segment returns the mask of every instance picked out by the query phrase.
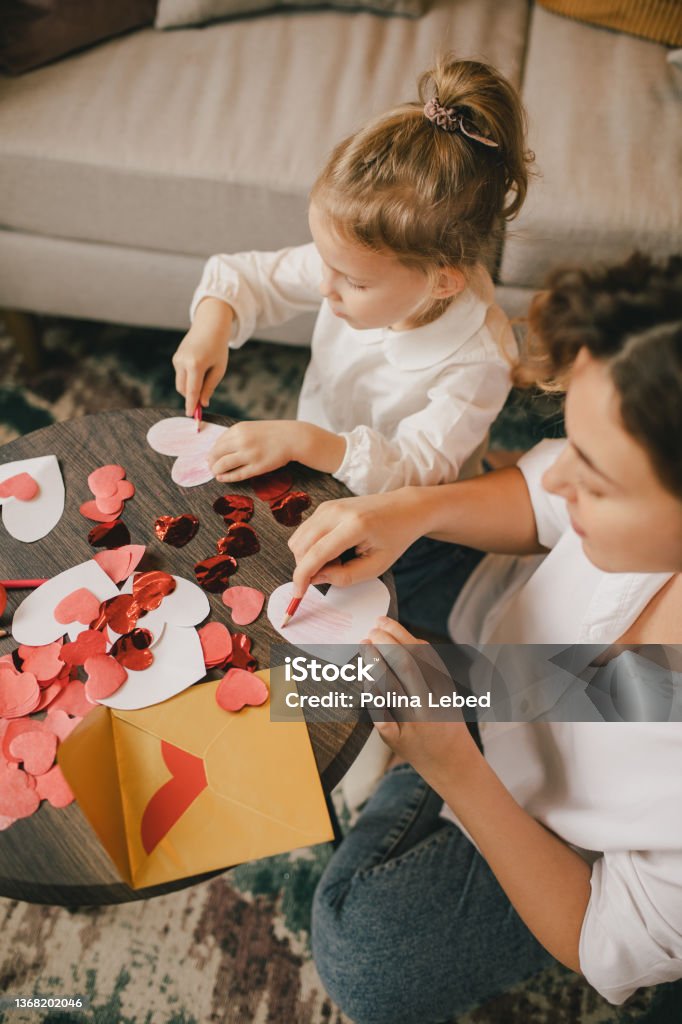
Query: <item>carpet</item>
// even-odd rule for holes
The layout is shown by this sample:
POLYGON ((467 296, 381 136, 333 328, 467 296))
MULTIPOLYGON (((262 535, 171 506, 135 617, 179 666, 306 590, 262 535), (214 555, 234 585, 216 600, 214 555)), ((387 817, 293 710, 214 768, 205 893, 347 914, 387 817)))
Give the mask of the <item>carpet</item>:
MULTIPOLYGON (((331 854, 331 846, 321 846, 244 865, 197 886, 141 903, 75 910, 0 900, 0 996, 87 996, 92 1008, 86 1012, 0 1010, 0 1021, 16 1024, 41 1020, 54 1024, 85 1021, 108 1024, 347 1024, 348 1019, 330 1002, 316 973, 309 947, 310 906, 314 888, 331 854)), ((42 325, 44 360, 40 372, 27 375, 11 338, 0 333, 0 443, 56 421, 103 410, 142 406, 182 406, 174 391, 170 360, 180 334, 64 320, 43 320, 42 325)), ((650 991, 635 995, 626 1008, 612 1008, 575 975, 557 966, 459 1018, 459 1024, 624 1024, 627 1020, 671 1024, 682 1019, 678 1011, 656 1010, 658 995, 650 991)), ((211 411, 241 418, 292 418, 307 358, 306 351, 254 341, 231 356, 230 370, 211 403, 211 411)), ((492 449, 528 448, 543 436, 560 436, 563 418, 555 399, 512 394, 492 433, 492 449)), ((348 812, 337 802, 342 825, 348 827, 348 812)))

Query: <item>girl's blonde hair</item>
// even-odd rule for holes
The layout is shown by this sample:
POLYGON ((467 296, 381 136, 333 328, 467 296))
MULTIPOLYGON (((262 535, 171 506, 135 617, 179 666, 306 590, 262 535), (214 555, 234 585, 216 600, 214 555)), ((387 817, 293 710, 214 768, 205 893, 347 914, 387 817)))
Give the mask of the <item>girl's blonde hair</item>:
MULTIPOLYGON (((516 91, 495 68, 480 62, 456 59, 449 54, 418 79, 419 102, 407 103, 390 110, 335 147, 328 162, 313 186, 311 197, 341 237, 379 251, 389 250, 404 264, 429 272, 444 267, 467 268, 491 256, 491 248, 504 221, 515 218, 525 199, 532 153, 525 147, 525 114, 516 91), (453 109, 475 132, 497 144, 495 148, 475 140, 460 131, 445 131, 424 114, 425 104, 434 97, 442 107, 453 109)), ((437 318, 449 300, 443 301, 422 322, 437 318)))

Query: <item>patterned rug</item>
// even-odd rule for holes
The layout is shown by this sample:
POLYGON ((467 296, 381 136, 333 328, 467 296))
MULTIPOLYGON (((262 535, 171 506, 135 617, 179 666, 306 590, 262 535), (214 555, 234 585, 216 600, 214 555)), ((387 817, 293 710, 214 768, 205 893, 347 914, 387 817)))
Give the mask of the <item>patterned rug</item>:
MULTIPOLYGON (((81 1021, 109 1024, 347 1024, 325 993, 309 953, 309 926, 312 893, 332 850, 323 846, 248 864, 190 889, 137 904, 72 910, 0 900, 0 996, 88 996, 90 1012, 0 1011, 0 1020, 15 1024, 40 1020, 56 1024, 81 1021)), ((182 406, 173 386, 170 358, 181 335, 79 322, 43 320, 44 363, 40 372, 26 375, 12 339, 0 333, 0 443, 50 423, 96 411, 139 406, 182 406)), ((458 1019, 460 1024, 623 1024, 628 1020, 670 1024, 682 1021, 682 1007, 657 1010, 652 992, 635 996, 626 1009, 610 1007, 577 976, 556 967, 458 1019)), ((233 354, 229 372, 211 404, 211 411, 239 417, 284 418, 295 416, 296 397, 308 357, 305 351, 256 342, 233 354)), ((554 400, 512 395, 493 432, 492 448, 528 448, 542 437, 561 434, 562 416, 554 400)), ((348 813, 338 804, 342 825, 348 826, 348 813)))

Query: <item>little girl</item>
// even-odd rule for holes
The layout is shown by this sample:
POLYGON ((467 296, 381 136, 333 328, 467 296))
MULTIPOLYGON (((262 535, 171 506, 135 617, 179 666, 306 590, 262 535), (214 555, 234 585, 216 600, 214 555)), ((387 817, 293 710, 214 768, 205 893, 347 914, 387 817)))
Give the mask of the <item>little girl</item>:
POLYGON ((419 101, 396 107, 338 145, 312 189, 309 216, 313 243, 280 251, 216 255, 209 259, 192 304, 193 325, 173 357, 178 391, 185 396, 187 415, 208 401, 227 368, 228 347, 239 347, 255 332, 313 309, 320 309, 312 340, 312 354, 300 395, 297 421, 242 422, 223 433, 212 453, 210 466, 219 481, 237 482, 294 461, 332 474, 357 495, 385 491, 411 484, 436 484, 477 475, 489 427, 502 407, 510 387, 510 360, 516 350, 508 322, 493 300, 493 285, 482 263, 503 223, 517 214, 526 196, 529 155, 524 146, 524 113, 513 87, 494 69, 481 63, 447 59, 419 79, 419 101))

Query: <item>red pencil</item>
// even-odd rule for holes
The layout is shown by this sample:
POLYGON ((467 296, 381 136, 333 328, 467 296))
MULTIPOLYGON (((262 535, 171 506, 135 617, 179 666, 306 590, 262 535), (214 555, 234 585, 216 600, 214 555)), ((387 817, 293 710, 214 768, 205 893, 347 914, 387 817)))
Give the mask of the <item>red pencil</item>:
POLYGON ((202 420, 203 412, 202 407, 199 401, 196 406, 193 414, 196 424, 196 432, 199 432, 202 420))
POLYGON ((9 590, 16 589, 33 589, 47 582, 47 579, 7 579, 3 580, 0 580, 0 585, 9 590))
POLYGON ((280 628, 284 628, 289 622, 295 613, 301 603, 302 598, 292 598, 286 610, 282 624, 280 628))

